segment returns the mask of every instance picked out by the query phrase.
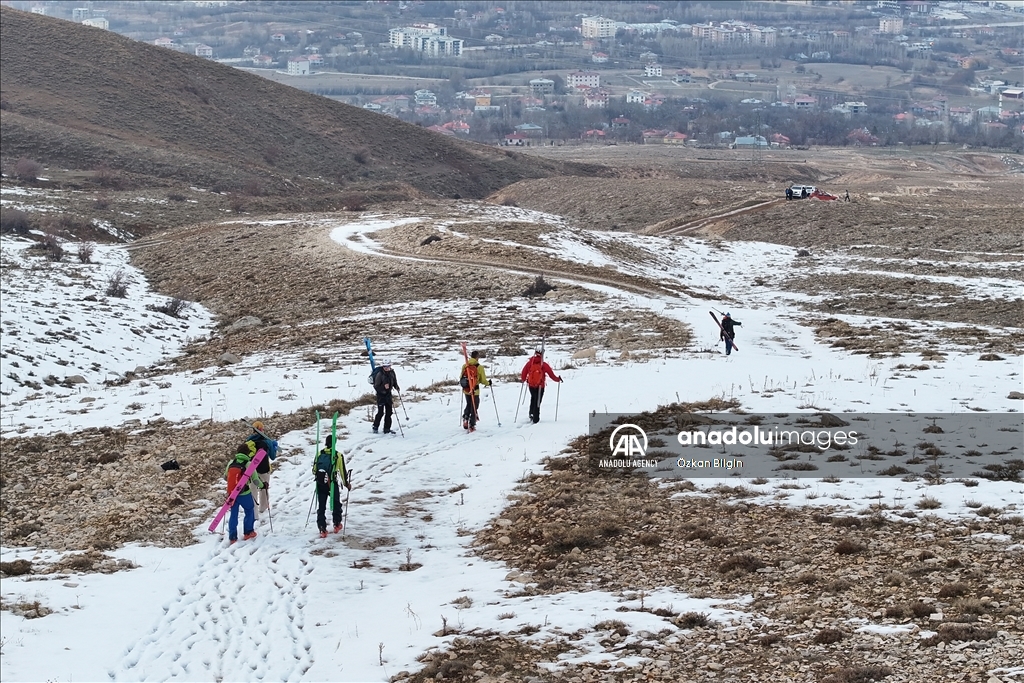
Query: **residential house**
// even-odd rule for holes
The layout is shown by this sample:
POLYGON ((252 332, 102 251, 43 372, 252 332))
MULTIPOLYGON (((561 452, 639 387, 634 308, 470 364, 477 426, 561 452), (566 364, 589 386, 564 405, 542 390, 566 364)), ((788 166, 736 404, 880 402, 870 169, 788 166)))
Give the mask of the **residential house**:
POLYGON ((154 40, 153 44, 157 46, 167 48, 174 49, 175 45, 173 40, 169 38, 165 37, 161 37, 154 40))
POLYGON ((671 132, 663 137, 662 142, 665 144, 682 145, 686 143, 688 137, 685 133, 677 132, 671 132))
POLYGON ((612 119, 611 126, 612 129, 623 129, 628 128, 630 124, 630 120, 625 117, 617 117, 612 119))
POLYGON ((91 18, 92 14, 91 8, 87 7, 72 8, 72 21, 80 22, 86 19, 91 18))
POLYGON ((543 136, 544 130, 541 126, 531 123, 524 123, 514 127, 517 132, 528 137, 535 138, 543 136))
POLYGON ((581 86, 592 88, 600 88, 600 73, 593 71, 577 71, 567 75, 566 83, 569 88, 573 88, 581 86))
POLYGON ((105 30, 109 30, 109 22, 106 18, 102 17, 93 17, 95 18, 84 19, 81 23, 87 26, 98 28, 105 30))
POLYGON ((452 130, 441 125, 434 124, 436 125, 429 126, 427 129, 434 132, 451 137, 455 137, 456 133, 452 130))
POLYGON ((553 80, 544 78, 538 78, 529 80, 529 84, 532 94, 536 97, 541 97, 544 95, 553 94, 555 84, 553 80))
POLYGON ((316 67, 323 67, 325 62, 323 56, 318 53, 311 53, 306 57, 309 62, 311 68, 316 67))
POLYGON ((589 89, 584 96, 584 106, 587 108, 603 108, 607 107, 609 96, 607 92, 599 89, 589 89))
POLYGON ((629 91, 625 96, 625 104, 643 104, 649 96, 648 93, 634 89, 629 91))
POLYGON ((616 31, 616 23, 614 20, 605 18, 600 16, 592 16, 590 17, 583 17, 581 30, 583 38, 598 39, 614 38, 616 31))
POLYGON ((954 107, 949 109, 949 116, 951 121, 963 125, 969 125, 973 120, 974 115, 970 107, 954 107))
POLYGON ((817 98, 809 95, 800 95, 795 98, 793 102, 794 106, 797 110, 813 110, 817 104, 817 98))
POLYGON ((194 52, 195 56, 211 59, 213 58, 213 48, 207 45, 203 44, 198 44, 195 48, 194 52))
POLYGON ((517 132, 505 136, 505 146, 525 146, 527 143, 527 139, 525 135, 517 132))
POLYGON ((665 136, 671 131, 656 129, 643 130, 641 134, 642 141, 646 144, 662 144, 665 136))
POLYGON ((854 129, 847 135, 847 139, 852 144, 859 146, 876 146, 879 142, 879 138, 871 134, 869 130, 865 127, 862 128, 854 129))
POLYGON ((41 5, 36 5, 31 7, 31 13, 45 16, 47 13, 46 7, 41 5))
POLYGON ((414 98, 416 106, 436 106, 437 102, 436 95, 428 90, 421 89, 414 92, 414 98))
POLYGON ((491 96, 490 92, 480 92, 474 94, 474 107, 488 107, 492 105, 491 96))
POLYGON ((769 138, 770 144, 772 147, 783 148, 788 148, 790 145, 790 139, 786 136, 779 133, 774 133, 769 138))
POLYGON ((748 72, 741 72, 734 73, 732 76, 733 79, 739 81, 752 82, 756 81, 760 78, 757 74, 748 72))
POLYGON ((274 62, 273 58, 268 55, 257 55, 252 58, 252 62, 255 67, 262 68, 271 68, 274 62))
POLYGON ((442 124, 444 128, 453 132, 458 136, 468 136, 472 127, 463 121, 452 121, 442 124))
POLYGON ((447 28, 431 23, 426 24, 417 24, 407 27, 389 29, 389 45, 394 48, 409 48, 432 57, 449 56, 460 57, 463 53, 463 40, 450 37, 447 33, 447 28))
POLYGON ((594 52, 591 56, 591 61, 594 63, 604 63, 608 62, 608 54, 601 52, 594 52))
POLYGON ((655 63, 645 65, 644 73, 646 77, 650 78, 654 77, 661 78, 662 76, 662 66, 655 63))
POLYGON ((490 43, 501 43, 504 39, 504 37, 498 34, 490 34, 484 37, 485 42, 490 43))
POLYGON ((293 75, 309 75, 310 71, 310 63, 307 57, 303 56, 293 56, 288 59, 287 66, 287 73, 293 75))
POLYGON ((281 33, 276 33, 271 35, 270 39, 274 42, 279 42, 283 43, 287 42, 285 34, 281 33))
POLYGON ((690 83, 692 78, 691 73, 686 70, 681 70, 676 72, 674 79, 675 82, 680 83, 690 83))
POLYGON ((591 141, 605 140, 606 136, 606 131, 599 129, 592 129, 586 131, 581 135, 581 139, 591 141))
POLYGON ((901 17, 882 17, 879 21, 879 32, 886 34, 902 34, 904 22, 901 17))

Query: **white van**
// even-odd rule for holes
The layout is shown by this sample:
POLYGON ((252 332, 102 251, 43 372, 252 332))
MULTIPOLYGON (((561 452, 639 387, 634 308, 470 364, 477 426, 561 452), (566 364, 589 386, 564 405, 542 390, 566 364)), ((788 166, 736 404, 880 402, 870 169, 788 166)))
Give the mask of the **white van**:
POLYGON ((808 197, 815 192, 817 188, 815 186, 807 185, 795 185, 790 188, 794 199, 800 199, 798 198, 808 197))

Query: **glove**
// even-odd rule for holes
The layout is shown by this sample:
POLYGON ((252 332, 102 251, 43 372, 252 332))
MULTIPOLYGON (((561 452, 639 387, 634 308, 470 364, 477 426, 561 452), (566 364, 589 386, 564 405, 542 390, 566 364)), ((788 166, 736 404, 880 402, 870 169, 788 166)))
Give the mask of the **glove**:
POLYGON ((489 386, 489 387, 493 385, 493 381, 488 381, 487 386, 489 386))

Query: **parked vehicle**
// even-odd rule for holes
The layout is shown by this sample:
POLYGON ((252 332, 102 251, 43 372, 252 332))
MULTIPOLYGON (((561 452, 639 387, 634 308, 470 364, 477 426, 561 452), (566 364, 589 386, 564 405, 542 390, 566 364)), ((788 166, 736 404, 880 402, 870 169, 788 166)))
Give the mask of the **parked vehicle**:
POLYGON ((814 186, 808 185, 793 185, 790 189, 792 192, 792 198, 794 199, 809 198, 818 189, 814 186))

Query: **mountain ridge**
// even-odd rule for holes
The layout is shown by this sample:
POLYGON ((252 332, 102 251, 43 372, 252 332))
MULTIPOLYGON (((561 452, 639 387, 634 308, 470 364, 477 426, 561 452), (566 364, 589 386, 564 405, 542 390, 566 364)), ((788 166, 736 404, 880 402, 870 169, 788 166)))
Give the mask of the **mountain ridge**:
POLYGON ((414 125, 273 82, 237 69, 63 20, 27 13, 4 6, 0 9, 3 119, 4 163, 24 156, 82 171, 114 166, 158 184, 175 179, 238 191, 257 182, 267 194, 334 192, 342 188, 397 182, 433 196, 480 198, 518 180, 568 174, 603 175, 612 172, 602 167, 547 160, 443 136, 414 125))

